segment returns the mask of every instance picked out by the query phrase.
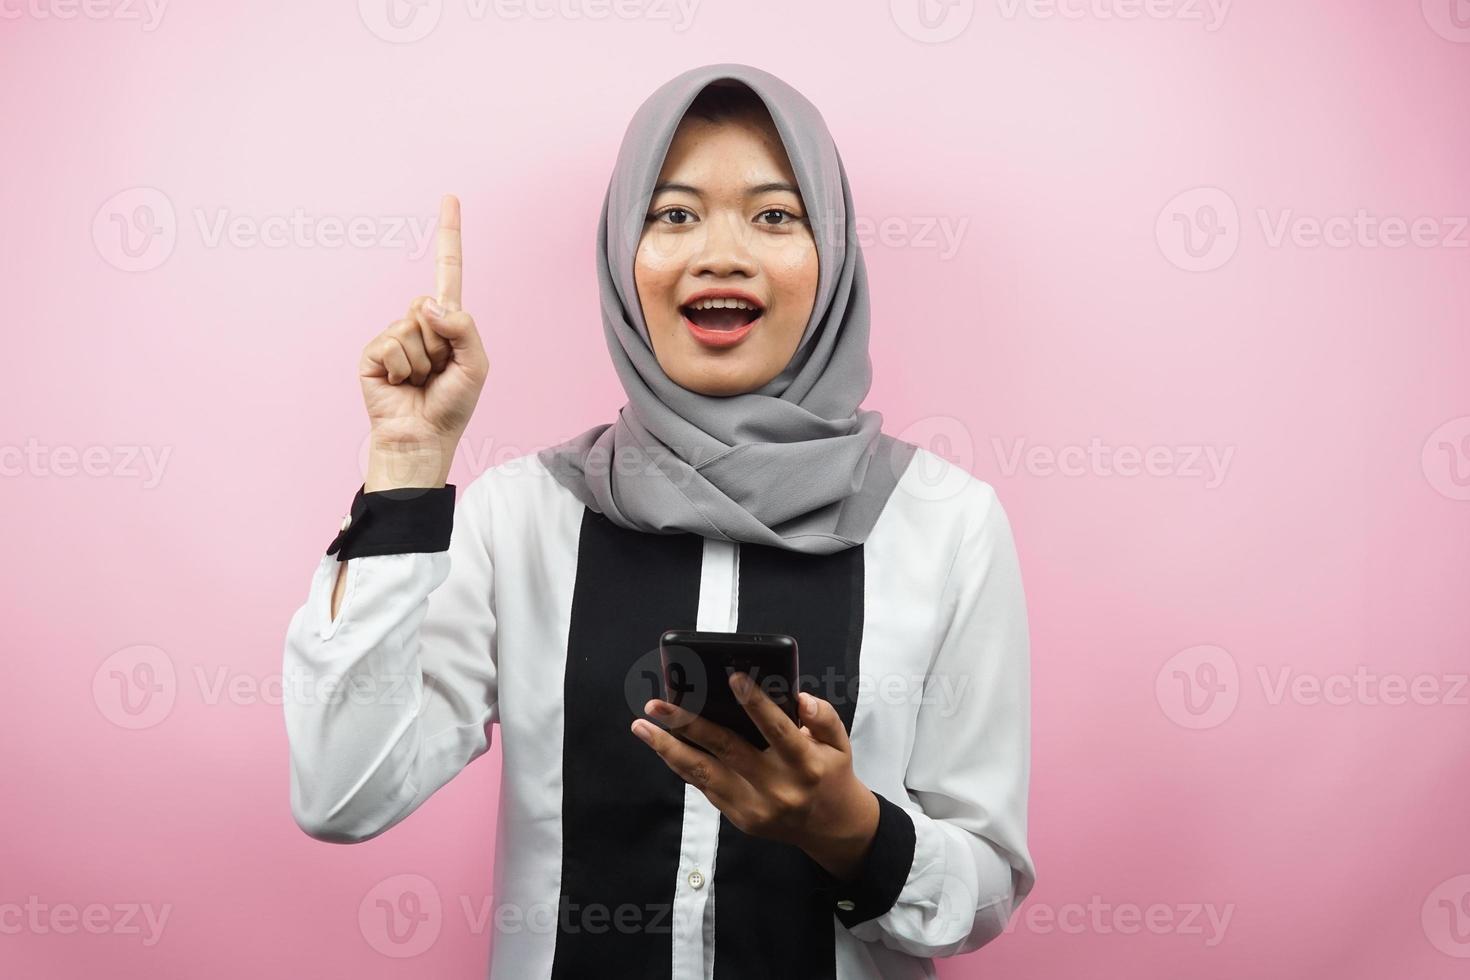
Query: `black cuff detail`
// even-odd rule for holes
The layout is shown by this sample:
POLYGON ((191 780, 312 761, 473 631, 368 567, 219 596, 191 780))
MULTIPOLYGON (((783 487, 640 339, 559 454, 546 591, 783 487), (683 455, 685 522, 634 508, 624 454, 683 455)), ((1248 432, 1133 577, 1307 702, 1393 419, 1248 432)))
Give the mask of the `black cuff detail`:
POLYGON ((360 487, 353 499, 347 525, 329 545, 326 555, 337 554, 339 562, 358 557, 410 553, 447 551, 450 543, 456 494, 455 484, 448 484, 441 488, 409 487, 370 492, 360 487))
POLYGON ((911 871, 915 852, 916 834, 912 818, 905 809, 874 792, 879 804, 879 818, 875 836, 854 880, 849 882, 839 881, 823 868, 817 867, 834 901, 834 915, 848 928, 883 915, 893 907, 911 871))

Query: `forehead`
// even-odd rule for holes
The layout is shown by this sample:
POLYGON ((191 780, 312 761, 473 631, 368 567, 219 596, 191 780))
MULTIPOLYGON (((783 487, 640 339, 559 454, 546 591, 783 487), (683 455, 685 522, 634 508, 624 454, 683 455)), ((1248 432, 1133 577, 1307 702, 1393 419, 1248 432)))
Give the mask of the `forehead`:
POLYGON ((708 181, 742 180, 756 184, 783 179, 794 184, 795 180, 785 149, 769 116, 762 112, 745 114, 716 121, 686 115, 680 124, 671 143, 659 175, 660 182, 676 181, 698 185, 701 177, 708 181))

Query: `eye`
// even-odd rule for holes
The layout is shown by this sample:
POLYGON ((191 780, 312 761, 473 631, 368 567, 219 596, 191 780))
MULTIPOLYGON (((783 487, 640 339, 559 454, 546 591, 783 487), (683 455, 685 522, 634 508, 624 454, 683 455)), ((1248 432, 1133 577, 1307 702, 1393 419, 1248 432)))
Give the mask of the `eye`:
POLYGON ((788 224, 802 220, 800 216, 784 208, 776 207, 763 210, 758 216, 759 223, 770 225, 777 225, 788 224), (791 220, 785 221, 773 221, 759 220, 771 215, 784 216, 791 220))
POLYGON ((677 225, 683 225, 691 223, 694 219, 693 213, 684 207, 672 206, 648 216, 648 220, 655 221, 665 218, 670 218, 666 223, 677 225), (682 215, 687 220, 673 220, 672 215, 682 215))

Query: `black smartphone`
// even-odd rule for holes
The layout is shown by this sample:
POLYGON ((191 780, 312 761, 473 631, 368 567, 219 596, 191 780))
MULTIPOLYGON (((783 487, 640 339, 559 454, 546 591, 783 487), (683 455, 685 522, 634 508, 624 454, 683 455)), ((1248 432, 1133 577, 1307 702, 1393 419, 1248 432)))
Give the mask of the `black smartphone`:
MULTIPOLYGON (((769 744, 729 687, 729 677, 736 670, 746 673, 794 723, 798 723, 798 650, 795 638, 784 634, 702 631, 671 629, 662 633, 659 644, 664 692, 662 699, 728 728, 762 750, 769 744)), ((670 732, 688 744, 703 748, 681 734, 677 726, 668 726, 670 732)))

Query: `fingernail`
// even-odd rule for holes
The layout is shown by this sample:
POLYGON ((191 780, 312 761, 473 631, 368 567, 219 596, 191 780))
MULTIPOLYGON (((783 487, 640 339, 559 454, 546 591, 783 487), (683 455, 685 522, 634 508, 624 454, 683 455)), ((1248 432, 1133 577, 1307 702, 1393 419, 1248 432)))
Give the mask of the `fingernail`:
POLYGON ((428 299, 423 305, 423 309, 431 316, 435 318, 441 318, 446 314, 443 309, 434 299, 428 299))
POLYGON ((737 693, 744 694, 748 693, 750 689, 750 678, 745 674, 738 671, 732 674, 731 679, 732 684, 737 693))
POLYGON ((647 730, 647 723, 636 722, 632 725, 633 733, 646 742, 650 742, 650 736, 647 730))

